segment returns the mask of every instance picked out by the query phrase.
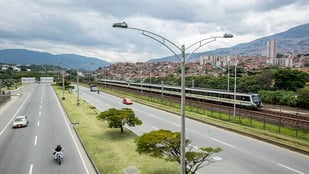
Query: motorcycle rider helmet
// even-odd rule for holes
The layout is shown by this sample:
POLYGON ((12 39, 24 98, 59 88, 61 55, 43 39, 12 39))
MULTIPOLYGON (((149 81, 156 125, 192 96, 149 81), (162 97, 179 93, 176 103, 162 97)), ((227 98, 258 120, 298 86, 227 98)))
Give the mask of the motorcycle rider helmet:
POLYGON ((62 149, 62 146, 61 145, 57 145, 56 149, 54 150, 59 151, 63 150, 62 149))

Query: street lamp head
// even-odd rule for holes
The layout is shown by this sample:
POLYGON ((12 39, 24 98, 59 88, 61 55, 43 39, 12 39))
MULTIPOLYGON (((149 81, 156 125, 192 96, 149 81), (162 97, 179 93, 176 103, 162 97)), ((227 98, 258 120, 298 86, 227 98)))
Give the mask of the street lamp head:
POLYGON ((226 33, 222 36, 225 38, 233 38, 233 34, 230 34, 226 33))
POLYGON ((128 26, 126 22, 121 22, 123 23, 114 23, 113 26, 115 28, 128 28, 128 26))

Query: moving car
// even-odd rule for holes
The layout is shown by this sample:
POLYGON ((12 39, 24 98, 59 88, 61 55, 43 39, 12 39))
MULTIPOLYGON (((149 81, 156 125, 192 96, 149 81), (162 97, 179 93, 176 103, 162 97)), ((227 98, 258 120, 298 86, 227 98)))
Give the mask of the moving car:
POLYGON ((123 98, 123 104, 130 105, 134 103, 128 98, 123 98))
POLYGON ((12 127, 15 128, 23 127, 27 127, 29 121, 28 120, 26 115, 20 115, 22 116, 17 116, 14 121, 12 127))

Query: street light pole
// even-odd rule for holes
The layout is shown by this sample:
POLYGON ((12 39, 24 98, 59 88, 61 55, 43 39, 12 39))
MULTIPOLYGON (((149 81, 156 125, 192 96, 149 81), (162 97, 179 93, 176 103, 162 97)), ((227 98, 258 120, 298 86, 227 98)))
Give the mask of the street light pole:
POLYGON ((62 100, 65 100, 64 93, 65 88, 64 83, 64 72, 62 69, 62 100))
POLYGON ((234 73, 235 71, 234 84, 234 102, 233 113, 234 118, 236 114, 236 88, 237 74, 237 61, 235 56, 235 66, 234 73))
MULTIPOLYGON (((78 69, 76 69, 77 77, 77 105, 78 107, 80 103, 79 100, 79 80, 78 69)), ((71 67, 71 66, 61 62, 60 64, 67 66, 73 69, 75 69, 71 67)), ((64 76, 63 78, 63 90, 64 88, 64 76)), ((64 101, 64 96, 63 99, 64 101)))
POLYGON ((79 78, 78 69, 77 72, 77 105, 78 107, 80 103, 79 100, 79 78))
POLYGON ((228 77, 227 90, 229 93, 229 89, 230 83, 229 85, 230 73, 230 60, 229 57, 227 62, 228 64, 228 77))
POLYGON ((186 61, 185 52, 185 45, 182 45, 181 50, 181 56, 182 54, 181 61, 181 173, 184 174, 186 173, 185 153, 185 145, 186 147, 185 138, 185 59, 186 61))
POLYGON ((203 39, 192 44, 189 47, 185 48, 184 44, 180 47, 166 38, 162 36, 152 32, 143 29, 135 28, 128 27, 127 23, 124 22, 120 23, 114 23, 112 27, 117 28, 130 29, 139 31, 143 32, 141 34, 154 40, 158 42, 164 46, 172 52, 181 62, 181 115, 180 113, 181 119, 181 174, 185 174, 186 173, 185 152, 185 148, 186 144, 185 139, 185 61, 197 50, 203 46, 211 42, 216 41, 216 38, 232 38, 233 36, 232 34, 228 34, 226 33, 222 36, 208 37, 210 38, 203 39), (193 48, 193 50, 187 57, 186 54, 186 50, 192 48, 193 48), (174 51, 174 49, 176 49, 181 52, 181 56, 174 51), (170 46, 174 46, 173 50, 170 46), (202 42, 207 41, 204 43, 202 42))

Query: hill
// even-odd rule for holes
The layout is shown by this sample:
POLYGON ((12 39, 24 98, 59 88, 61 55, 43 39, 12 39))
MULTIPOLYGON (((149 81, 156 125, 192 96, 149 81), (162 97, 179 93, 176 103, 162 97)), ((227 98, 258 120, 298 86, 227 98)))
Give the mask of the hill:
POLYGON ((108 66, 110 63, 107 62, 97 58, 89 57, 82 56, 73 54, 62 54, 56 55, 44 52, 33 51, 29 50, 21 49, 3 49, 5 50, 0 50, 0 63, 15 64, 46 64, 64 67, 65 68, 72 68, 76 69, 93 70, 100 68, 98 67, 108 66))
MULTIPOLYGON (((232 47, 228 48, 222 48, 211 51, 196 53, 192 55, 189 61, 194 61, 198 59, 202 55, 249 55, 247 56, 254 55, 266 55, 267 41, 274 39, 277 41, 277 52, 281 54, 289 53, 293 52, 298 54, 309 53, 309 23, 294 27, 286 31, 282 32, 272 35, 260 38, 247 43, 242 43, 232 47)), ((163 57, 165 58, 152 59, 147 62, 154 62, 173 61, 171 62, 179 61, 177 57, 173 56, 163 57)))

